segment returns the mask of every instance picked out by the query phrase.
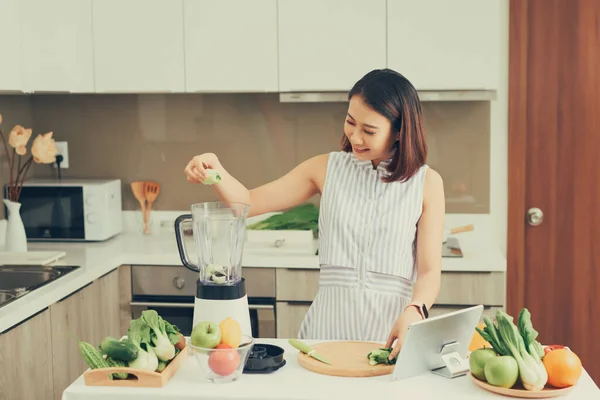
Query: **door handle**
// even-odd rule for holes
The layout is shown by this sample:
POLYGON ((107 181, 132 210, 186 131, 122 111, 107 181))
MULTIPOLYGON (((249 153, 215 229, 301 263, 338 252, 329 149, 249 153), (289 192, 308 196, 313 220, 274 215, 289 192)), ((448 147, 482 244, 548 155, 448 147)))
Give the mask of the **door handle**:
POLYGON ((530 226, 536 226, 540 225, 543 221, 543 217, 544 217, 542 210, 536 207, 533 207, 527 210, 527 220, 530 226))

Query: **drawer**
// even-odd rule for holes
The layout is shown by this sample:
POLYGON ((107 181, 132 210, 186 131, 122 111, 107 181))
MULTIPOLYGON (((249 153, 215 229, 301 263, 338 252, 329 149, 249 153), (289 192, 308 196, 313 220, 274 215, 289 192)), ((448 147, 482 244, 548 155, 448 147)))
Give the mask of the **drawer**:
POLYGON ((473 305, 480 304, 492 306, 505 306, 505 274, 501 272, 442 272, 440 292, 435 302, 436 304, 455 305, 473 305))
POLYGON ((277 338, 296 338, 305 316, 311 304, 310 302, 304 303, 297 303, 277 302, 276 305, 277 333, 277 338))
MULTIPOLYGON (((198 273, 190 270, 183 266, 131 266, 132 296, 143 295, 182 296, 196 296, 196 282, 198 278, 198 273)), ((248 297, 258 297, 275 298, 275 270, 272 268, 253 268, 243 267, 242 274, 246 282, 246 289, 248 297)))
POLYGON ((276 270, 276 281, 277 295, 276 297, 278 301, 305 301, 312 302, 317 294, 319 286, 319 282, 320 270, 316 269, 285 269, 281 268, 276 270))

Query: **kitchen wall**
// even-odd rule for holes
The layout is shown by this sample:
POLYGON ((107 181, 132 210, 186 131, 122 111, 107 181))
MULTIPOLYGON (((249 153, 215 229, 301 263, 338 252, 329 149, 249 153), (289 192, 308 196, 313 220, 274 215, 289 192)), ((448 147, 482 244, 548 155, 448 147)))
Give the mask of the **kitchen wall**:
MULTIPOLYGON (((305 159, 320 153, 338 150, 347 103, 281 103, 277 94, 134 94, 130 95, 44 95, 0 97, 0 112, 23 124, 34 127, 34 134, 53 130, 56 140, 69 142, 69 169, 64 171, 63 177, 118 178, 123 179, 124 209, 136 209, 138 205, 128 185, 131 181, 141 179, 155 180, 163 186, 153 209, 181 210, 196 202, 217 199, 209 187, 190 184, 184 179, 183 168, 194 155, 204 152, 215 152, 229 171, 248 187, 254 187, 278 178, 305 159)), ((440 172, 445 182, 448 213, 488 213, 490 208, 490 102, 423 102, 429 150, 428 164, 440 172)), ((56 170, 47 165, 34 165, 31 177, 56 177, 56 170)), ((2 179, 6 180, 6 168, 2 168, 2 179)), ((2 126, 8 131, 11 125, 5 122, 2 126)))

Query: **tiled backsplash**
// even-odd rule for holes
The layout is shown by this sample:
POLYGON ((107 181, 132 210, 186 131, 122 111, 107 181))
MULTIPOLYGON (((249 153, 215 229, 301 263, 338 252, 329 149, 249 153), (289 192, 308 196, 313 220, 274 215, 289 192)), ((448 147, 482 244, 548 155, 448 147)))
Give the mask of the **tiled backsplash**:
MULTIPOLYGON (((217 199, 210 187, 186 182, 182 169, 194 155, 204 152, 215 152, 228 171, 249 188, 264 184, 285 174, 301 161, 320 153, 338 150, 348 103, 280 103, 278 94, 132 94, 128 95, 0 95, 0 112, 5 117, 1 127, 6 135, 15 123, 34 128, 34 134, 53 130, 55 139, 69 143, 69 168, 63 171, 63 177, 88 178, 120 178, 123 182, 123 209, 128 210, 138 209, 138 205, 129 188, 130 181, 143 179, 154 180, 162 184, 161 193, 152 208, 163 210, 184 210, 192 203, 217 199)), ((443 175, 448 213, 489 213, 490 107, 489 102, 423 102, 429 151, 428 164, 443 175)), ((45 165, 35 165, 29 176, 42 177, 55 177, 55 169, 45 165)), ((4 184, 9 179, 3 148, 1 154, 0 181, 4 184)))

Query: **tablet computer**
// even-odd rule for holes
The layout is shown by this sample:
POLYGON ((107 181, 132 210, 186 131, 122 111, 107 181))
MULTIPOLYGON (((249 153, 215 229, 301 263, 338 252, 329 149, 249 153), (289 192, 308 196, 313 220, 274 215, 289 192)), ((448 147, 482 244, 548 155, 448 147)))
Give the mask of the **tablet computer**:
POLYGON ((469 370, 469 365, 467 357, 468 349, 474 333, 483 313, 483 305, 477 305, 433 317, 410 324, 404 342, 398 355, 392 375, 393 379, 404 379, 429 372, 450 378, 466 374, 469 370))

